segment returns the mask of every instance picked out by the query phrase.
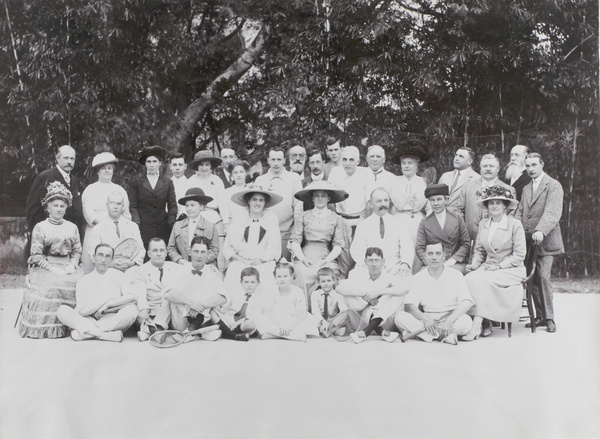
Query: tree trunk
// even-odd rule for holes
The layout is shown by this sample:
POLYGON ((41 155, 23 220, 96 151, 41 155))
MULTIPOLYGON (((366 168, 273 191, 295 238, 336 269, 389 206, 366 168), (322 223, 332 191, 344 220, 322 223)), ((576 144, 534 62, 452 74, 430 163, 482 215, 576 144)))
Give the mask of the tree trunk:
POLYGON ((502 95, 502 84, 500 84, 499 89, 500 118, 500 122, 501 144, 501 151, 504 155, 505 151, 505 142, 503 126, 504 117, 503 116, 502 95))
MULTIPOLYGON (((575 169, 577 149, 578 120, 578 117, 576 117, 575 124, 573 131, 572 159, 571 168, 571 172, 569 186, 569 198, 567 212, 567 237, 566 242, 569 243, 570 241, 571 219, 573 192, 575 173, 575 169)), ((569 273, 567 269, 566 275, 569 277, 569 273)))
POLYGON ((174 117, 160 136, 161 140, 161 145, 171 152, 177 152, 181 151, 186 141, 190 139, 194 131, 196 125, 208 109, 212 107, 219 99, 223 97, 224 93, 231 89, 240 79, 255 63, 263 50, 264 44, 264 27, 257 35, 252 43, 240 56, 237 60, 230 65, 227 69, 211 82, 199 98, 195 100, 179 115, 174 117))

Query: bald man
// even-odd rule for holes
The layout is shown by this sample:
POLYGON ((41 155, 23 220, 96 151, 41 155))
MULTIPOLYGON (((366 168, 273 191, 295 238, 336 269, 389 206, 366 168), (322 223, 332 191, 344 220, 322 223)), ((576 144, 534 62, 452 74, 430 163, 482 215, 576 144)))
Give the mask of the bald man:
POLYGON ((44 220, 48 217, 41 204, 41 201, 47 193, 46 188, 49 183, 56 181, 61 182, 71 193, 73 197, 72 206, 67 208, 64 218, 77 226, 81 233, 81 229, 84 223, 81 195, 83 191, 83 185, 78 178, 72 175, 76 157, 76 151, 69 145, 62 145, 57 151, 55 156, 56 164, 55 166, 40 173, 35 179, 31 186, 26 204, 26 219, 29 232, 31 232, 36 224, 44 220))

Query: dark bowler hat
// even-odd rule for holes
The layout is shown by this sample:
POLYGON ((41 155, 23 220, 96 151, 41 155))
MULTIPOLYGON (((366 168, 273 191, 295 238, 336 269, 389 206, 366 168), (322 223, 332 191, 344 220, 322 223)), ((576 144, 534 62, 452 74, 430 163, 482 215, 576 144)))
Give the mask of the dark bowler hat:
POLYGON ((448 196, 449 194, 449 189, 448 185, 444 184, 431 184, 426 188, 425 193, 425 197, 428 198, 432 196, 439 195, 448 196))
POLYGON ((146 159, 151 156, 155 157, 162 161, 163 161, 166 155, 166 150, 159 146, 146 146, 140 151, 140 156, 138 160, 141 164, 145 164, 146 159))
POLYGON ((188 165, 191 169, 196 170, 199 164, 204 161, 209 161, 212 169, 216 168, 218 166, 222 163, 222 159, 214 156, 212 152, 208 150, 201 150, 196 153, 193 160, 188 165))
POLYGON ((178 201, 178 203, 185 206, 186 202, 191 200, 196 201, 203 205, 205 205, 214 200, 211 196, 206 196, 204 192, 201 188, 197 187, 192 187, 187 190, 185 196, 180 198, 178 201))

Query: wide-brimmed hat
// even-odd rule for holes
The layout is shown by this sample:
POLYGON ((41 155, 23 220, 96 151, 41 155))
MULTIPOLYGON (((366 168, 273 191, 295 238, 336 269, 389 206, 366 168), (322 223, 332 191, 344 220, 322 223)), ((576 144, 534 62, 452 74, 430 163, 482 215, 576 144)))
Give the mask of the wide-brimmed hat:
POLYGON ((448 185, 444 184, 430 184, 425 190, 425 197, 428 198, 432 196, 440 195, 447 196, 449 195, 449 189, 448 185))
POLYGON ((93 170, 97 170, 98 168, 107 164, 117 164, 118 160, 113 153, 109 152, 101 152, 94 157, 92 161, 92 166, 93 170))
POLYGON ((138 160, 141 164, 145 164, 146 159, 151 156, 157 157, 159 160, 163 161, 166 156, 166 150, 159 146, 145 146, 140 152, 140 156, 138 160))
POLYGON ((232 202, 238 205, 246 207, 248 206, 248 195, 256 193, 264 195, 266 201, 265 208, 271 207, 279 203, 283 200, 282 196, 273 192, 272 188, 264 188, 263 186, 252 183, 246 185, 241 191, 234 194, 231 197, 232 202))
POLYGON ((50 201, 57 199, 61 199, 66 202, 68 206, 72 206, 72 194, 60 181, 55 181, 48 184, 47 189, 47 193, 45 197, 41 201, 42 206, 46 206, 50 201))
POLYGON ((218 157, 214 156, 212 152, 208 150, 201 150, 196 153, 193 160, 188 165, 191 169, 196 170, 199 164, 204 161, 209 161, 213 169, 220 165, 222 163, 222 159, 218 157))
POLYGON ((212 197, 205 195, 205 192, 201 188, 197 187, 192 187, 187 190, 184 197, 179 198, 178 203, 185 206, 186 202, 191 200, 199 202, 201 204, 205 205, 213 201, 212 197))
POLYGON ((487 187, 481 189, 476 193, 479 197, 477 203, 480 208, 487 209, 486 203, 491 200, 501 200, 505 201, 509 203, 509 208, 517 208, 518 202, 514 197, 509 188, 499 185, 487 187))
POLYGON ((402 146, 397 154, 396 153, 395 159, 398 164, 400 164, 403 157, 413 157, 417 158, 422 162, 426 162, 429 158, 429 154, 426 147, 420 140, 416 139, 411 139, 407 144, 402 146))
POLYGON ((312 182, 303 189, 296 192, 294 195, 295 198, 301 201, 307 202, 312 201, 312 192, 317 191, 324 191, 329 193, 330 199, 329 203, 335 203, 343 201, 348 198, 349 194, 345 191, 338 188, 331 183, 325 180, 312 182))

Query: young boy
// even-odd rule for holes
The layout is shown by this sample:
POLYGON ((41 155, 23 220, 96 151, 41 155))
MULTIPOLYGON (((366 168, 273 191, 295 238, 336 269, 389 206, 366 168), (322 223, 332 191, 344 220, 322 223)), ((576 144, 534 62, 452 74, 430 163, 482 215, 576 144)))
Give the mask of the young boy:
POLYGON ((321 336, 327 338, 332 335, 342 337, 346 336, 349 329, 356 329, 360 319, 358 315, 353 320, 348 312, 348 308, 343 298, 335 290, 337 283, 337 277, 334 271, 328 267, 323 267, 317 273, 317 282, 319 286, 311 295, 311 311, 318 323, 321 336), (352 320, 356 321, 354 326, 352 320))

